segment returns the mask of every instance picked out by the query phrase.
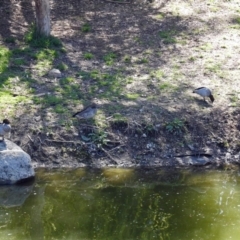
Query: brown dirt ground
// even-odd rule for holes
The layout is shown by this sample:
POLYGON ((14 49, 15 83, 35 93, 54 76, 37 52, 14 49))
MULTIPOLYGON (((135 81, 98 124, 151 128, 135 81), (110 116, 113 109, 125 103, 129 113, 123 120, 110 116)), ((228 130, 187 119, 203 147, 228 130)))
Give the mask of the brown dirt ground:
MULTIPOLYGON (((74 123, 68 131, 55 122, 70 116, 56 116, 47 109, 38 108, 30 103, 16 109, 13 125, 12 140, 30 154, 36 167, 68 167, 88 166, 101 167, 112 166, 127 167, 168 166, 189 165, 189 158, 175 156, 197 153, 210 153, 212 157, 206 161, 219 165, 227 163, 238 163, 240 150, 239 99, 240 47, 239 43, 240 29, 240 5, 238 1, 174 1, 145 1, 135 0, 124 3, 104 0, 61 1, 51 1, 52 34, 62 41, 67 52, 54 63, 63 62, 70 67, 64 72, 64 76, 75 76, 76 72, 97 69, 101 71, 115 72, 121 69, 124 76, 132 79, 115 98, 102 97, 101 93, 108 90, 103 87, 98 89, 94 96, 87 97, 88 90, 94 82, 78 82, 87 100, 97 102, 101 109, 100 115, 104 117, 108 127, 104 130, 107 135, 108 143, 101 148, 95 143, 85 143, 78 137, 92 131, 91 123, 74 123), (214 91, 215 100, 214 104, 202 101, 200 97, 192 94, 192 89, 206 85, 214 91), (166 131, 166 124, 176 119, 183 119, 184 123, 183 133, 175 135, 166 131), (116 53, 119 60, 109 67, 101 57, 110 52, 116 53), (126 117, 126 121, 112 121, 112 115, 117 112, 126 117), (83 33, 80 29, 87 21, 91 26, 91 32, 83 33), (86 52, 91 52, 95 57, 91 60, 87 60, 82 56, 86 52), (125 99, 123 94, 139 94, 137 99, 125 99), (130 56, 130 62, 124 62, 125 56, 130 56), (39 130, 42 125, 48 126, 47 130, 39 130), (159 32, 166 33, 161 39, 159 32)), ((8 0, 0 2, 1 21, 0 26, 0 35, 2 40, 12 35, 21 40, 34 19, 33 4, 28 1, 8 0)), ((42 77, 33 69, 31 73, 34 78, 46 83, 35 86, 36 94, 46 93, 54 82, 42 77)), ((80 110, 83 104, 73 105, 71 111, 80 110)), ((2 115, 8 115, 7 109, 2 115)))

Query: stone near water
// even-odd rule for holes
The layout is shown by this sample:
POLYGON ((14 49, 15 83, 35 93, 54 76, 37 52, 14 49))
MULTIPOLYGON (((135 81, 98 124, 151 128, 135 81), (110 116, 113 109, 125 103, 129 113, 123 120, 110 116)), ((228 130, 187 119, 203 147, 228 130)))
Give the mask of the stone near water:
POLYGON ((34 170, 31 164, 31 160, 30 156, 14 143, 10 141, 5 139, 5 141, 0 142, 0 184, 13 184, 26 180, 34 178, 35 174, 34 170))

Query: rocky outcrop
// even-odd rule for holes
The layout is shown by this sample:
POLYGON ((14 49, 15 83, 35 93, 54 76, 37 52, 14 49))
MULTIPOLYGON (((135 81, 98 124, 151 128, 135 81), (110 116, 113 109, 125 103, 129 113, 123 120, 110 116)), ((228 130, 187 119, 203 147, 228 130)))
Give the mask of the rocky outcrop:
POLYGON ((31 164, 31 159, 29 155, 25 152, 18 146, 12 142, 8 140, 7 140, 0 142, 0 184, 13 184, 24 181, 28 179, 32 179, 35 175, 34 169, 33 168, 31 164))

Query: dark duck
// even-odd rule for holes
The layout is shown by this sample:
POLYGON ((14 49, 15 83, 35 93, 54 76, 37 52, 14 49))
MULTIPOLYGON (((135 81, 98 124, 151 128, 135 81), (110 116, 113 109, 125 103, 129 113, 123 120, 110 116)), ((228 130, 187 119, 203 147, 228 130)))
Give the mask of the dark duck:
POLYGON ((92 118, 96 115, 97 111, 97 105, 94 103, 86 107, 82 110, 74 114, 73 113, 73 117, 75 117, 79 119, 88 119, 92 118))
POLYGON ((10 133, 11 129, 10 121, 8 119, 4 119, 2 123, 0 123, 0 137, 3 139, 1 140, 0 141, 4 141, 4 136, 9 133, 10 133))

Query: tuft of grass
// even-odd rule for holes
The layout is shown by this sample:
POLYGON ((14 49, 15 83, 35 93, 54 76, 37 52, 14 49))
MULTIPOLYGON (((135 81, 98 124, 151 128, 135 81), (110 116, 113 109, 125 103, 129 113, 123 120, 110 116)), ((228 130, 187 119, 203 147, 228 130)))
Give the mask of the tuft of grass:
POLYGON ((68 69, 68 65, 62 62, 57 65, 57 69, 59 69, 61 71, 66 71, 68 69))
POLYGON ((166 127, 167 132, 169 132, 175 135, 179 135, 184 132, 185 128, 184 123, 184 121, 178 118, 175 118, 174 120, 167 123, 166 123, 165 127, 166 127))
POLYGON ((42 50, 35 52, 35 54, 33 56, 35 59, 41 61, 39 60, 43 60, 46 61, 44 60, 53 61, 57 56, 58 58, 58 52, 56 50, 48 49, 42 49, 42 50))
POLYGON ((136 93, 129 93, 125 94, 125 97, 129 100, 134 100, 138 99, 140 95, 136 93))
POLYGON ((113 116, 113 121, 115 122, 119 122, 117 121, 122 122, 127 122, 127 118, 121 114, 119 113, 114 113, 113 116))
POLYGON ((212 49, 213 47, 211 43, 208 43, 204 44, 199 47, 201 50, 208 51, 212 49))
POLYGON ((62 104, 58 104, 54 107, 54 111, 57 113, 61 114, 66 112, 66 106, 65 108, 62 104))
POLYGON ((8 103, 8 111, 14 114, 15 111, 19 103, 21 103, 21 104, 28 101, 29 99, 29 97, 23 96, 14 96, 8 91, 7 90, 5 91, 0 90, 0 111, 6 108, 6 103, 8 103))
POLYGON ((216 73, 221 70, 222 67, 221 64, 214 64, 211 63, 207 64, 205 68, 210 72, 215 73, 216 73))
POLYGON ((92 133, 88 134, 88 135, 95 144, 96 144, 98 148, 102 148, 103 146, 108 145, 108 143, 110 140, 109 141, 108 136, 107 132, 106 132, 102 129, 98 129, 98 130, 92 133))
POLYGON ((162 90, 166 90, 173 89, 175 86, 170 83, 166 82, 159 84, 159 89, 162 90))
POLYGON ((116 60, 117 56, 115 53, 110 52, 110 53, 107 54, 103 56, 104 62, 108 65, 110 66, 113 65, 115 60, 116 60))
POLYGON ((231 105, 233 107, 237 107, 238 103, 239 100, 237 95, 234 95, 230 97, 231 105))
POLYGON ((123 61, 126 63, 130 63, 131 61, 131 56, 127 55, 126 54, 123 58, 123 61))
POLYGON ((12 43, 12 44, 16 43, 16 38, 15 38, 12 36, 5 38, 4 41, 6 43, 12 43))
POLYGON ((52 95, 45 95, 47 96, 43 96, 45 97, 40 99, 34 98, 34 102, 37 104, 42 104, 46 106, 46 107, 53 106, 58 105, 56 104, 61 104, 62 102, 62 98, 58 96, 52 95))
POLYGON ((83 24, 83 26, 81 27, 81 31, 84 33, 87 33, 91 31, 91 25, 88 23, 87 23, 83 24))
POLYGON ((21 58, 17 58, 19 59, 13 59, 12 62, 13 65, 18 66, 24 65, 26 63, 25 59, 21 58))
POLYGON ((21 48, 16 48, 11 51, 12 52, 12 56, 15 57, 29 57, 27 56, 33 57, 34 55, 32 51, 34 51, 29 47, 23 47, 21 48))
POLYGON ((159 13, 155 15, 154 18, 158 20, 162 20, 165 16, 165 14, 163 13, 159 13))
POLYGON ((11 55, 11 51, 7 48, 0 46, 0 73, 2 73, 7 70, 7 68, 9 64, 11 55))
POLYGON ((139 60, 138 63, 141 64, 145 64, 149 62, 147 58, 143 58, 139 60))
POLYGON ((35 25, 32 25, 28 31, 25 35, 24 38, 25 42, 29 44, 31 47, 38 48, 47 48, 62 47, 62 45, 61 41, 57 38, 53 36, 43 36, 38 33, 35 25))
POLYGON ((89 72, 83 71, 82 71, 77 74, 77 77, 79 77, 84 81, 91 81, 92 83, 90 87, 89 88, 89 94, 94 94, 94 95, 98 94, 98 97, 112 99, 116 97, 116 96, 120 96, 127 83, 128 79, 123 76, 120 72, 114 73, 103 73, 98 70, 95 69, 89 72))
POLYGON ((95 56, 91 53, 84 53, 83 55, 84 59, 89 60, 93 59, 94 57, 95 56))
POLYGON ((150 77, 153 78, 158 78, 156 79, 161 80, 164 76, 164 72, 161 70, 157 70, 155 71, 151 71, 150 73, 150 77))
POLYGON ((171 44, 176 43, 176 38, 175 40, 174 36, 176 33, 176 31, 172 30, 170 31, 160 31, 159 34, 160 38, 164 41, 162 42, 166 44, 171 44))
POLYGON ((75 79, 71 77, 68 77, 60 79, 60 84, 64 85, 68 85, 72 83, 74 83, 75 79))

